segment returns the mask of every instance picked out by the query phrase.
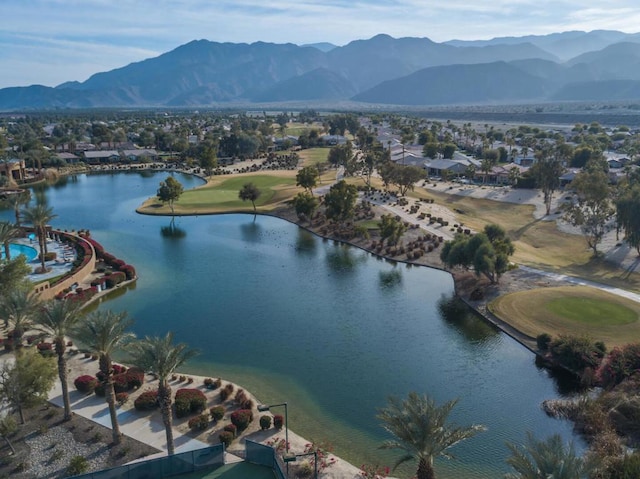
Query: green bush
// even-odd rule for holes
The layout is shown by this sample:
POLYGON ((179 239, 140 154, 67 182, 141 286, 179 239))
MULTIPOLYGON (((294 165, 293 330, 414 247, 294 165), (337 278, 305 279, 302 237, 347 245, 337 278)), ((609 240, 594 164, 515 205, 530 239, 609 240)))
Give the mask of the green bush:
POLYGON ((183 388, 185 389, 180 389, 176 392, 174 404, 177 417, 180 418, 184 417, 192 413, 201 413, 206 407, 206 397, 203 392, 198 389, 193 389, 183 388))
POLYGON ((158 390, 154 391, 148 391, 144 392, 138 396, 134 402, 135 409, 140 410, 151 410, 156 408, 159 406, 158 399, 158 390))
POLYGON ((233 412, 230 417, 232 424, 236 426, 239 431, 244 431, 249 425, 253 419, 253 414, 251 410, 247 409, 240 409, 233 412))
POLYGON ((234 436, 231 432, 227 431, 222 431, 219 435, 219 439, 222 444, 224 444, 225 448, 228 448, 234 440, 234 436))
POLYGON ((201 414, 189 420, 188 425, 190 429, 195 430, 204 430, 208 427, 209 423, 209 416, 206 414, 201 414))
POLYGON ((552 341, 549 345, 549 351, 551 355, 551 359, 558 364, 574 372, 579 374, 588 368, 596 369, 600 364, 604 355, 600 348, 596 347, 594 341, 587 337, 580 337, 564 335, 552 341))
POLYGON ((259 420, 260 426, 262 430, 266 430, 270 428, 271 426, 272 420, 271 416, 267 415, 262 415, 259 420))
POLYGON ((71 460, 67 468, 66 473, 69 476, 73 476, 83 474, 87 472, 89 468, 89 464, 87 459, 83 456, 74 456, 71 460))
POLYGON ((224 416, 225 410, 223 406, 213 406, 215 407, 211 407, 209 411, 212 419, 215 421, 217 421, 221 420, 224 416))
POLYGON ((552 340, 552 336, 546 333, 541 333, 543 334, 539 334, 536 338, 536 342, 538 350, 543 351, 547 351, 552 340))

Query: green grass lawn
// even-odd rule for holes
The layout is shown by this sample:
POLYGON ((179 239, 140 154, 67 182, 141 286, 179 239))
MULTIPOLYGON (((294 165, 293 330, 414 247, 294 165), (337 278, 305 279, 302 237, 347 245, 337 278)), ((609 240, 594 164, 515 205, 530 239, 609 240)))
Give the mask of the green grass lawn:
POLYGON ((545 333, 557 336, 562 334, 575 335, 587 335, 595 340, 603 340, 609 348, 640 341, 640 305, 631 300, 594 288, 583 286, 565 286, 567 287, 542 288, 508 294, 497 298, 488 305, 490 311, 522 332, 532 337, 545 333))

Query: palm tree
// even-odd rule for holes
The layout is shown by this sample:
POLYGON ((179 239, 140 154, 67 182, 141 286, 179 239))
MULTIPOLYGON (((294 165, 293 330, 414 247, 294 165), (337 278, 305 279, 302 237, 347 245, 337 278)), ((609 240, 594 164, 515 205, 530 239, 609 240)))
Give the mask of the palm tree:
POLYGON ((389 397, 389 406, 381 410, 378 417, 383 423, 383 427, 396 438, 388 441, 380 447, 384 449, 401 449, 406 453, 395 463, 394 468, 407 461, 418 460, 417 479, 435 479, 435 472, 433 466, 434 459, 439 456, 451 458, 447 450, 462 440, 472 437, 478 432, 484 430, 484 426, 476 425, 468 427, 458 427, 448 423, 448 416, 459 400, 455 399, 440 406, 436 405, 435 401, 426 395, 421 396, 414 392, 410 392, 406 400, 400 400, 394 397, 389 397))
POLYGON ((22 339, 24 332, 32 327, 41 303, 37 295, 32 291, 26 288, 18 288, 11 291, 4 297, 0 303, 0 314, 3 318, 6 326, 12 325, 13 331, 13 341, 17 348, 22 345, 22 339))
POLYGON ((30 198, 30 194, 29 190, 22 190, 17 193, 13 193, 7 196, 5 202, 8 206, 14 210, 16 227, 20 228, 21 224, 21 219, 20 210, 21 206, 27 203, 30 198))
POLYGON ((0 243, 3 245, 5 253, 5 260, 11 260, 10 251, 10 246, 9 248, 10 241, 14 239, 19 236, 20 230, 9 222, 3 221, 0 224, 0 243))
POLYGON ((506 461, 516 472, 506 474, 505 479, 537 479, 542 478, 565 479, 585 479, 597 470, 598 463, 592 459, 586 460, 577 455, 572 442, 566 448, 561 437, 556 434, 545 440, 537 441, 531 433, 527 433, 526 444, 522 447, 509 443, 506 443, 512 454, 506 461))
POLYGON ((53 213, 53 208, 48 207, 44 204, 37 204, 24 210, 23 214, 26 222, 31 223, 33 226, 39 241, 42 272, 46 272, 45 256, 47 251, 46 240, 46 225, 54 218, 58 216, 53 213))
POLYGON ((72 300, 50 300, 40 309, 40 313, 35 319, 36 325, 36 329, 47 335, 52 337, 56 353, 58 357, 58 372, 61 384, 64 407, 64 420, 71 420, 71 411, 67 379, 67 370, 65 354, 66 348, 66 337, 77 325, 80 320, 83 316, 80 303, 72 300))
POLYGON ((87 317, 74 331, 74 336, 88 348, 99 355, 99 367, 104 376, 103 381, 107 398, 112 427, 113 443, 118 444, 122 441, 116 412, 116 400, 113 379, 113 370, 111 357, 113 352, 135 338, 134 333, 126 331, 133 325, 133 320, 127 319, 127 312, 117 313, 109 311, 96 311, 87 317))
POLYGON ((168 454, 172 455, 175 451, 172 426, 172 406, 171 389, 168 379, 172 373, 189 359, 198 353, 194 350, 190 349, 183 342, 173 346, 173 333, 169 331, 165 337, 148 337, 130 344, 131 362, 146 371, 152 372, 158 376, 158 398, 165 428, 168 454))

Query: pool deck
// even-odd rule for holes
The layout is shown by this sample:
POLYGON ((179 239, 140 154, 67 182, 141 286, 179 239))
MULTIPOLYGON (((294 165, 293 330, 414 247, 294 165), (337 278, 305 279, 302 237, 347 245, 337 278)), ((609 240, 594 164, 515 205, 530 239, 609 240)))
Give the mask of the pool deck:
MULTIPOLYGON (((28 279, 34 283, 36 283, 63 275, 69 272, 73 269, 73 263, 77 258, 77 254, 74 248, 65 243, 47 239, 47 248, 48 252, 56 252, 56 259, 45 263, 49 271, 45 274, 36 274, 35 271, 41 264, 37 257, 27 263, 31 268, 32 272, 28 275, 28 279)), ((37 242, 28 238, 19 238, 14 243, 32 247, 39 252, 39 247, 37 242)))

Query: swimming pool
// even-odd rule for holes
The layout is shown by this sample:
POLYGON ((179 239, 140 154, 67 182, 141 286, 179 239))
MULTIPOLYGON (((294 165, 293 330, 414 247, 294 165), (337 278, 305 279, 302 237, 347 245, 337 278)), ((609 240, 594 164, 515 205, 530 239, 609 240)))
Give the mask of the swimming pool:
MULTIPOLYGON (((11 258, 13 259, 21 254, 25 256, 28 262, 30 262, 37 258, 38 254, 37 250, 27 245, 20 244, 14 243, 10 243, 9 247, 10 251, 11 258)), ((5 260, 5 254, 4 247, 1 247, 1 258, 5 260)))

